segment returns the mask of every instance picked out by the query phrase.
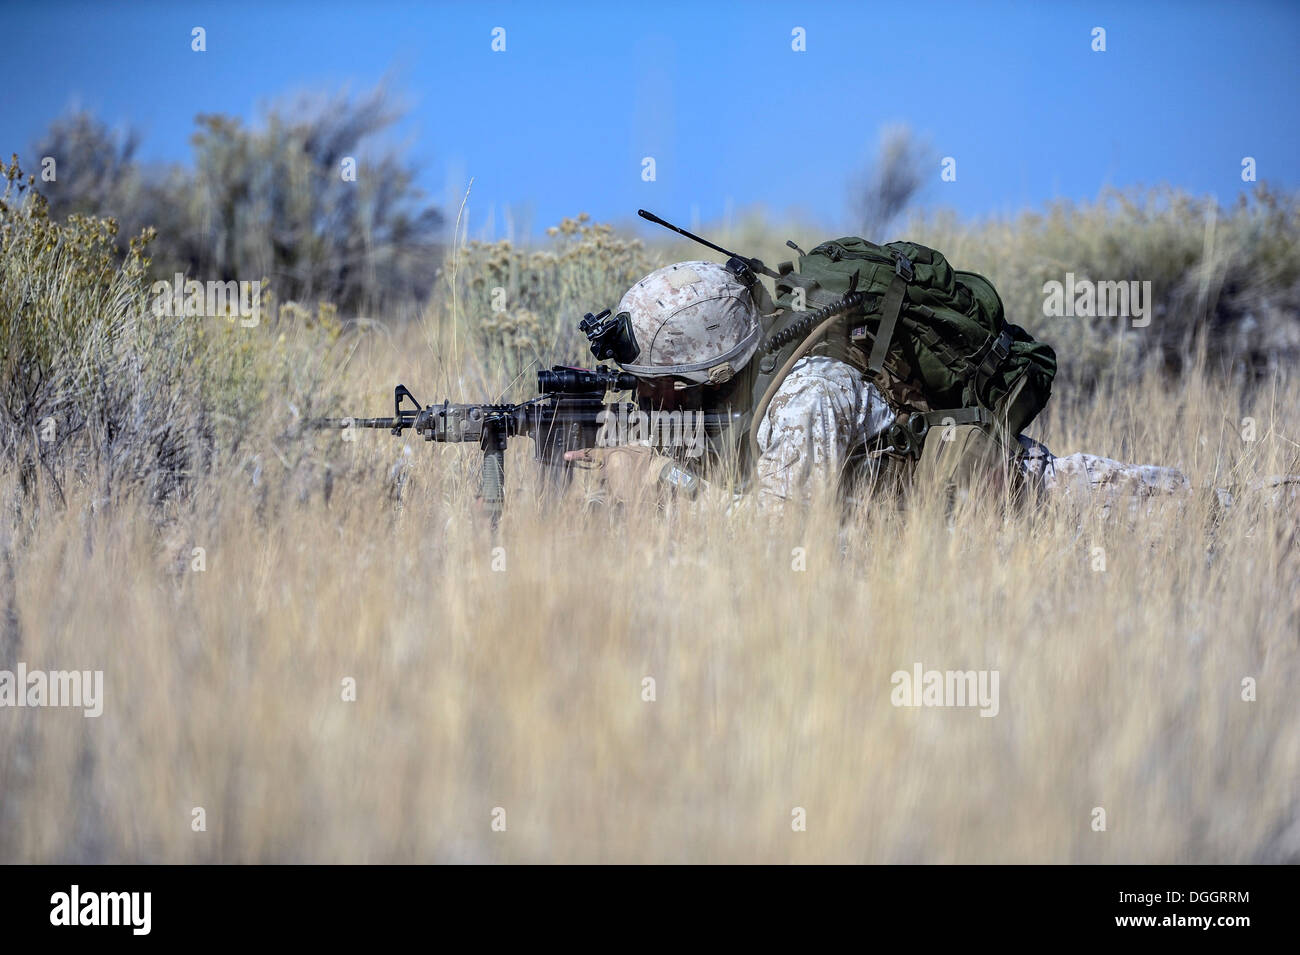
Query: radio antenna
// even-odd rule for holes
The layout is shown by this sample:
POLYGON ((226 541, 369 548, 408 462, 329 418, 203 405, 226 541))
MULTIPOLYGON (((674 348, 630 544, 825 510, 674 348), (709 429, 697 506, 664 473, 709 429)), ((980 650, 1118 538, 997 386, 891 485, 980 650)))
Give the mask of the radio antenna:
POLYGON ((767 268, 761 260, 743 256, 728 250, 677 226, 646 210, 640 208, 637 215, 649 221, 666 228, 730 258, 753 272, 760 273, 772 278, 781 278, 778 274, 767 268))

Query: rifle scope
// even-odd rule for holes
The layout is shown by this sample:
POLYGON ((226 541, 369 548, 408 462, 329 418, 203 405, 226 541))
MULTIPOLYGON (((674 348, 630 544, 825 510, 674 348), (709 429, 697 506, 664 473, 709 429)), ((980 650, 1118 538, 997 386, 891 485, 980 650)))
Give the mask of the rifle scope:
POLYGON ((607 391, 622 391, 635 389, 638 380, 633 375, 610 368, 584 369, 556 365, 549 370, 538 370, 538 391, 544 394, 558 394, 603 396, 607 391))

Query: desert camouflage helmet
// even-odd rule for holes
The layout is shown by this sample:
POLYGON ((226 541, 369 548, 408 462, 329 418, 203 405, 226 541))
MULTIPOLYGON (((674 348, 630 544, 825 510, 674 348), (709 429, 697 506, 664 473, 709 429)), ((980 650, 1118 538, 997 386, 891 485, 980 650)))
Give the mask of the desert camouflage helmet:
POLYGON ((621 363, 622 369, 640 377, 673 376, 697 383, 720 383, 731 379, 754 355, 761 333, 758 310, 748 289, 722 265, 701 261, 690 261, 667 266, 649 274, 627 292, 618 305, 618 317, 627 314, 639 351, 633 363, 621 363))

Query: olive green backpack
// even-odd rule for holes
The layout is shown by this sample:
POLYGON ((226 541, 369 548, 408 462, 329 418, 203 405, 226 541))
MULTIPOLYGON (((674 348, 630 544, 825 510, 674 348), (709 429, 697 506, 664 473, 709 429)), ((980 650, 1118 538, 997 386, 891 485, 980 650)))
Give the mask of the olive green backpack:
POLYGON ((921 459, 929 427, 943 425, 947 441, 955 428, 985 436, 1010 454, 1017 436, 1046 405, 1057 366, 1054 350, 1005 320, 1003 305, 991 282, 976 273, 954 270, 940 252, 912 242, 894 242, 881 246, 860 238, 848 237, 822 243, 792 263, 782 263, 778 271, 774 316, 766 321, 753 381, 754 421, 759 421, 781 381, 800 357, 813 351, 852 362, 880 387, 900 419, 887 437, 896 452, 921 459))

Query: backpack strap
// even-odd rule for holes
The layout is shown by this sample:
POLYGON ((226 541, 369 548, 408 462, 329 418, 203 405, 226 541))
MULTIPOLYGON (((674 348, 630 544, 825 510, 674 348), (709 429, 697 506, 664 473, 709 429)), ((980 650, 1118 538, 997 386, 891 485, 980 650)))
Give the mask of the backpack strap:
POLYGON ((912 263, 904 254, 894 248, 890 250, 895 260, 895 272, 885 293, 882 304, 882 316, 868 362, 868 373, 874 377, 878 377, 883 369, 884 364, 906 293, 906 285, 915 277, 912 263))
POLYGON ((942 426, 976 424, 987 427, 993 423, 993 417, 989 411, 981 406, 970 406, 961 408, 924 412, 917 415, 926 422, 928 428, 942 426))
POLYGON ((919 460, 932 430, 971 425, 976 426, 996 437, 998 430, 994 427, 996 420, 994 414, 982 406, 967 406, 959 408, 911 412, 907 417, 905 424, 896 424, 890 428, 887 436, 895 453, 919 460))

